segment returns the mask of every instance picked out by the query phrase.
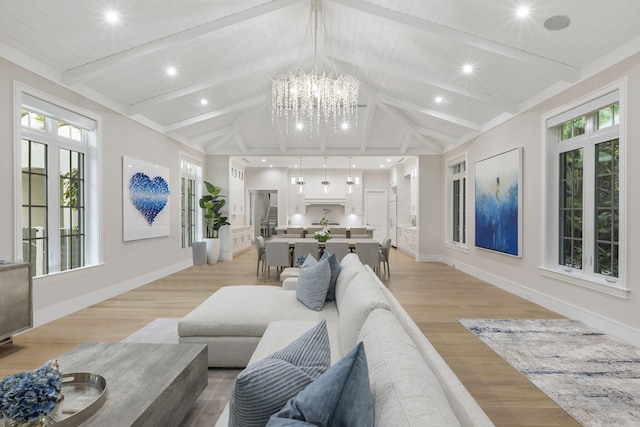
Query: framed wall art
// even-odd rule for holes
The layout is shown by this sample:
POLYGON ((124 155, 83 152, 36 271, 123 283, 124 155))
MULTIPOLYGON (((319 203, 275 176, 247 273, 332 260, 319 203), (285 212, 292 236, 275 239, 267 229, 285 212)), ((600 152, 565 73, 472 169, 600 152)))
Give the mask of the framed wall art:
POLYGON ((521 257, 522 251, 522 161, 523 149, 520 147, 476 162, 475 173, 475 246, 481 248, 517 257, 521 257))
POLYGON ((128 157, 123 155, 123 240, 128 241, 167 236, 169 235, 170 221, 169 197, 170 193, 169 184, 169 168, 128 157))

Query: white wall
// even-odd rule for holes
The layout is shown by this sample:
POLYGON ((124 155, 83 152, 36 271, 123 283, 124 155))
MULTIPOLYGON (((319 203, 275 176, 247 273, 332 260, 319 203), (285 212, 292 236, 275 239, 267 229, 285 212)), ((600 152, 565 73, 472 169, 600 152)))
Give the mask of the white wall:
POLYGON ((175 141, 7 61, 0 59, 0 145, 4 154, 0 157, 0 179, 4 184, 0 188, 0 258, 9 261, 15 260, 13 249, 15 245, 14 218, 15 203, 13 154, 15 143, 13 133, 13 84, 14 80, 102 116, 101 166, 102 170, 102 264, 98 266, 59 274, 54 276, 34 279, 34 324, 39 325, 174 272, 192 264, 191 248, 182 249, 180 234, 180 154, 185 153, 195 159, 203 159, 202 155, 175 141), (129 242, 122 242, 122 158, 123 154, 170 168, 170 236, 129 242))
POLYGON ((442 165, 441 156, 420 156, 418 160, 418 185, 419 191, 417 224, 419 232, 417 247, 417 261, 436 261, 441 259, 444 235, 444 212, 440 200, 447 200, 444 196, 444 169, 442 165))
MULTIPOLYGON (((456 267, 570 317, 581 320, 640 346, 640 293, 637 288, 640 281, 640 265, 634 261, 640 258, 640 227, 635 219, 640 217, 640 206, 639 187, 634 184, 640 182, 640 168, 635 167, 635 160, 640 160, 640 120, 636 119, 640 116, 640 54, 612 68, 589 79, 495 128, 442 157, 440 176, 444 175, 446 159, 466 151, 468 156, 468 237, 469 251, 466 253, 447 248, 442 251, 445 259, 456 267), (627 198, 628 203, 627 254, 627 283, 631 291, 626 299, 606 295, 567 283, 544 277, 539 273, 541 238, 541 147, 543 139, 541 119, 542 115, 577 99, 624 77, 628 77, 627 147, 628 151, 627 198), (523 188, 523 253, 520 259, 474 248, 474 166, 477 161, 508 150, 515 147, 524 147, 523 188)), ((438 238, 441 242, 445 239, 442 230, 421 227, 420 243, 438 238)), ((446 196, 441 194, 441 211, 444 216, 446 196)), ((421 178, 421 205, 424 192, 422 185, 431 185, 421 178)), ((427 218, 421 206, 421 226, 427 218)), ((438 182, 434 194, 445 185, 438 182)))

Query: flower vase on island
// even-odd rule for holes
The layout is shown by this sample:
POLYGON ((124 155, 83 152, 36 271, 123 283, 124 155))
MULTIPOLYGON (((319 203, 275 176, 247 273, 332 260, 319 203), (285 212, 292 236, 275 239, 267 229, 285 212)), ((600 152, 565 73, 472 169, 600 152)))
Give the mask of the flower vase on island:
POLYGON ((314 234, 313 238, 319 242, 325 242, 330 239, 333 238, 327 229, 322 229, 324 230, 316 231, 314 234))

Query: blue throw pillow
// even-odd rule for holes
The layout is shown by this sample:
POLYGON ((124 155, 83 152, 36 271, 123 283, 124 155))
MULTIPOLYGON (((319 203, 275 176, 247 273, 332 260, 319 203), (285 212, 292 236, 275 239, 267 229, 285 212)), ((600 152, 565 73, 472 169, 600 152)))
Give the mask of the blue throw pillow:
POLYGON ((303 268, 315 265, 318 263, 318 259, 317 261, 310 253, 305 257, 305 260, 301 266, 301 268, 303 268))
POLYGON ((335 300, 335 291, 336 283, 338 276, 340 272, 340 263, 337 259, 336 254, 331 254, 325 251, 323 255, 320 260, 328 259, 331 270, 331 276, 330 283, 329 287, 327 291, 326 300, 328 302, 335 300))
POLYGON ((296 289, 296 296, 299 301, 312 310, 319 311, 323 308, 330 283, 331 275, 331 269, 328 260, 317 261, 315 265, 303 266, 299 273, 296 289))
POLYGON ((374 415, 373 400, 370 387, 367 362, 363 343, 361 342, 342 359, 289 401, 282 409, 270 417, 267 427, 299 426, 323 426, 348 427, 352 426, 365 427, 374 425, 374 415))
POLYGON ((249 366, 238 375, 233 386, 229 402, 229 427, 250 426, 265 426, 270 416, 282 408, 286 403, 290 399, 330 367, 330 349, 326 321, 323 320, 303 335, 281 350, 249 366))

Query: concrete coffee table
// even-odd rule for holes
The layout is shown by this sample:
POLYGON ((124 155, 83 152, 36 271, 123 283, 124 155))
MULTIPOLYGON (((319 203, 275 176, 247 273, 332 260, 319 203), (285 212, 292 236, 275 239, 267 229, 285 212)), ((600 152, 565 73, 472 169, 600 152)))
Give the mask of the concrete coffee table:
POLYGON ((207 346, 198 344, 87 343, 59 357, 58 362, 62 373, 76 373, 85 372, 99 374, 106 379, 107 398, 102 407, 81 426, 178 426, 207 384, 207 346))

